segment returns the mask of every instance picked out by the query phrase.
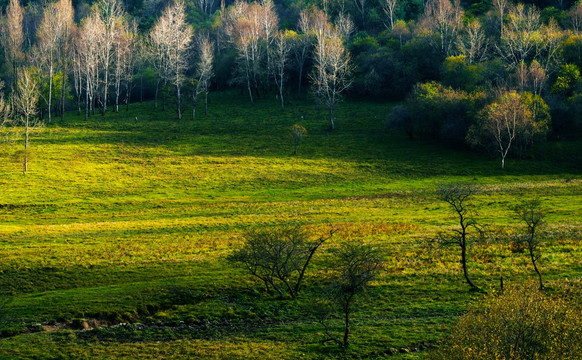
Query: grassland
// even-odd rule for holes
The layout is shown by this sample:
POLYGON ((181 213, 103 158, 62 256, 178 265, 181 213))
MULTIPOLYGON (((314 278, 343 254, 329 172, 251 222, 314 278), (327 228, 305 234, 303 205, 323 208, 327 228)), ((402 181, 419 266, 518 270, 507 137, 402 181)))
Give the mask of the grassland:
POLYGON ((507 207, 519 199, 540 198, 549 210, 541 267, 551 291, 582 284, 582 142, 575 139, 549 142, 535 150, 533 159, 509 161, 501 171, 497 159, 424 141, 409 141, 401 134, 383 127, 390 104, 347 102, 337 110, 337 130, 328 132, 323 110, 304 100, 295 100, 281 113, 275 99, 261 99, 254 108, 238 92, 213 93, 208 115, 176 121, 172 112, 153 111, 151 102, 132 106, 129 112, 94 116, 87 122, 74 114, 33 134, 28 175, 21 175, 22 145, 18 139, 0 144, 0 328, 0 358, 220 358, 245 359, 392 358, 421 359, 424 352, 389 355, 389 348, 414 350, 419 344, 440 339, 469 304, 480 300, 484 293, 470 293, 461 276, 457 250, 432 246, 426 241, 455 223, 446 206, 435 198, 434 189, 441 183, 468 182, 484 189, 475 199, 479 220, 501 235, 472 246, 470 268, 479 287, 494 292, 502 275, 508 287, 534 278, 525 254, 513 254, 506 243, 498 242, 519 227, 507 207), (324 335, 311 310, 312 299, 320 291, 330 260, 324 249, 316 258, 304 293, 297 300, 283 300, 263 292, 253 279, 224 260, 233 247, 240 245, 245 228, 304 223, 314 237, 326 230, 328 221, 340 229, 327 249, 342 242, 360 240, 372 243, 383 252, 385 266, 355 314, 352 344, 348 350, 318 343, 324 335), (309 133, 296 156, 292 156, 293 146, 288 127, 296 123, 305 126, 309 133), (86 318, 92 330, 80 330, 86 318))

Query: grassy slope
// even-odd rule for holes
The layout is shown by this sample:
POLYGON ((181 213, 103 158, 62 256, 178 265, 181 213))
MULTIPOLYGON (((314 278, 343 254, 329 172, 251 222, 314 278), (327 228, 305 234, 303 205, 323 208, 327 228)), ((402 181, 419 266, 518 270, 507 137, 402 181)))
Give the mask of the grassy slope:
MULTIPOLYGON (((255 282, 223 260, 233 246, 239 245, 243 229, 287 223, 306 223, 314 236, 324 231, 329 220, 341 230, 329 247, 358 238, 376 244, 385 253, 386 265, 355 318, 352 347, 345 354, 348 358, 383 358, 390 347, 402 347, 441 337, 469 302, 478 300, 481 295, 468 293, 460 275, 455 249, 429 248, 424 241, 455 221, 431 192, 439 183, 461 181, 483 185, 485 191, 476 200, 482 221, 504 227, 515 225, 506 206, 519 198, 541 197, 551 210, 548 220, 555 239, 543 249, 547 255, 541 267, 555 289, 559 280, 581 281, 582 269, 581 231, 582 195, 580 142, 546 143, 538 160, 509 161, 505 171, 499 170, 497 160, 420 141, 411 142, 398 133, 384 131, 383 123, 390 106, 372 103, 345 103, 339 108, 336 132, 328 133, 322 110, 297 100, 282 114, 274 100, 261 100, 254 109, 237 93, 213 94, 209 115, 177 122, 171 113, 152 112, 150 104, 132 106, 132 111, 93 117, 88 123, 77 117, 42 129, 33 138, 30 171, 24 178, 21 173, 21 143, 0 144, 0 205, 0 294, 9 299, 0 316, 5 328, 19 332, 34 323, 58 323, 81 317, 110 322, 141 322, 147 326, 82 332, 67 330, 23 334, 0 340, 0 357, 129 357, 158 358, 163 357, 246 358, 319 358, 344 354, 333 345, 318 345, 323 333, 311 314, 310 299, 320 285, 314 278, 300 300, 282 301, 261 292, 255 282), (297 156, 291 156, 292 144, 287 130, 294 122, 305 126, 309 133, 297 156)), ((511 283, 527 281, 532 275, 525 256, 512 254, 506 245, 480 244, 473 247, 470 267, 480 287, 494 289, 501 274, 511 283)), ((327 259, 323 253, 318 256, 312 275, 325 270, 327 259)), ((417 359, 419 354, 398 355, 417 359)))

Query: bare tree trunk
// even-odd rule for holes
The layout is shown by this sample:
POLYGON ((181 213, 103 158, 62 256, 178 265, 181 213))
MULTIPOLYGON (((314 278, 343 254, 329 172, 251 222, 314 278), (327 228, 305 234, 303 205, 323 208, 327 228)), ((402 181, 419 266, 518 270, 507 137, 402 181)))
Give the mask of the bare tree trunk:
POLYGON ((104 88, 104 95, 102 111, 102 115, 106 115, 105 114, 107 110, 107 106, 108 88, 108 67, 106 64, 105 69, 104 88))
POLYGON ((330 122, 331 130, 334 130, 334 126, 333 113, 333 106, 329 106, 329 118, 330 122))
POLYGON ((64 122, 65 106, 65 95, 66 79, 66 75, 67 71, 66 62, 65 63, 65 67, 64 65, 63 72, 61 98, 61 122, 64 122))
POLYGON ((27 153, 28 149, 29 131, 29 116, 27 113, 26 117, 25 130, 25 149, 24 154, 23 171, 23 175, 26 175, 27 169, 27 153))
POLYGON ((157 109, 158 107, 158 99, 159 85, 161 80, 159 76, 159 74, 157 80, 156 85, 154 101, 154 109, 157 109))
POLYGON ((87 70, 86 79, 86 85, 85 104, 85 121, 89 120, 88 119, 89 113, 89 73, 87 70))
POLYGON ((349 315, 350 313, 349 309, 346 309, 345 314, 345 328, 343 340, 343 347, 347 347, 349 344, 350 323, 349 315))
POLYGON ((539 287, 540 291, 544 289, 542 275, 537 266, 535 256, 533 250, 533 249, 530 245, 529 249, 530 255, 534 269, 538 276, 540 286, 539 287))
POLYGON ((205 115, 206 117, 208 113, 207 109, 208 111, 208 91, 205 91, 205 115))
POLYGON ((180 86, 178 85, 176 86, 177 90, 177 104, 178 120, 181 120, 181 101, 180 86))
POLYGON ((52 61, 51 61, 49 69, 49 85, 48 104, 48 122, 50 125, 51 121, 52 103, 52 90, 53 70, 53 66, 52 61))
POLYGON ((301 93, 302 78, 303 68, 303 64, 301 64, 299 68, 298 88, 298 95, 302 94, 301 93))
POLYGON ((130 80, 128 80, 126 86, 126 111, 129 111, 129 105, 131 93, 131 87, 130 80))
POLYGON ((140 103, 143 103, 143 70, 140 74, 140 103))
POLYGON ((253 95, 252 94, 252 90, 251 85, 250 78, 247 74, 247 87, 251 103, 252 104, 254 105, 253 95))
POLYGON ((279 88, 279 93, 281 104, 281 110, 284 111, 284 105, 283 88, 283 82, 282 84, 283 79, 281 77, 281 82, 279 88))
POLYGON ((469 277, 469 276, 467 268, 466 253, 466 246, 467 245, 463 244, 461 245, 462 257, 461 259, 464 276, 468 284, 470 285, 471 289, 476 289, 476 287, 469 277))

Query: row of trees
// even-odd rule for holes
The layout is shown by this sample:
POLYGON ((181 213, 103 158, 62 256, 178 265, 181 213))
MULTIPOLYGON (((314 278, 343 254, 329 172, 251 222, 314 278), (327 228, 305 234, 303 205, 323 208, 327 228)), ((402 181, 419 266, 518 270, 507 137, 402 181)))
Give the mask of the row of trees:
MULTIPOLYGON (((232 82, 246 87, 251 102, 268 90, 276 87, 282 110, 285 105, 285 88, 292 56, 300 64, 299 88, 303 77, 303 68, 312 50, 314 66, 310 76, 315 94, 329 110, 329 120, 333 128, 333 107, 350 84, 350 56, 344 45, 342 27, 331 24, 327 16, 319 10, 302 12, 298 26, 304 33, 279 29, 278 18, 273 1, 252 2, 237 1, 222 13, 220 19, 223 24, 219 33, 214 35, 214 40, 207 34, 201 33, 194 37, 194 30, 187 20, 187 9, 184 1, 178 0, 166 8, 148 33, 140 33, 137 25, 123 9, 120 0, 99 0, 80 24, 75 24, 72 1, 62 0, 46 5, 33 43, 26 44, 24 33, 24 10, 18 0, 11 0, 3 20, 5 34, 2 38, 7 60, 13 65, 8 81, 13 91, 18 80, 18 69, 22 67, 31 68, 39 84, 42 114, 46 113, 48 124, 52 121, 56 98, 60 97, 58 110, 63 118, 70 87, 74 90, 79 113, 83 102, 86 119, 99 108, 102 114, 106 113, 110 104, 119 112, 120 101, 129 104, 136 81, 143 87, 144 68, 151 67, 156 72, 154 105, 157 109, 159 92, 172 86, 176 97, 178 119, 182 118, 183 86, 188 83, 194 108, 200 95, 210 91, 216 53, 225 53, 228 45, 237 52, 232 82)), ((354 25, 348 21, 348 28, 354 25)))

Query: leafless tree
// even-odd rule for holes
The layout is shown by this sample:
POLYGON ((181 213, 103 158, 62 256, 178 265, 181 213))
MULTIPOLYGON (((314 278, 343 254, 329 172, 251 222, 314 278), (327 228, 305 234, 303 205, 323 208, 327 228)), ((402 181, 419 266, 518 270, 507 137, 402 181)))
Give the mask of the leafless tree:
POLYGON ((23 166, 23 174, 26 174, 28 167, 28 159, 29 133, 30 129, 41 125, 40 121, 35 118, 37 111, 37 104, 39 97, 38 85, 27 69, 20 69, 16 97, 14 101, 16 109, 18 113, 18 123, 20 123, 24 126, 25 132, 25 142, 23 166))
POLYGON ((94 111, 94 102, 98 87, 100 56, 99 44, 102 40, 105 31, 105 27, 103 22, 97 14, 93 12, 84 21, 76 45, 77 61, 77 65, 79 73, 84 79, 79 81, 79 83, 84 82, 85 98, 85 119, 87 120, 91 112, 94 111))
POLYGON ((336 19, 336 26, 339 33, 343 38, 346 44, 348 44, 351 36, 355 31, 355 26, 349 14, 340 13, 336 19))
POLYGON ((132 75, 131 73, 132 69, 133 53, 135 51, 134 40, 134 33, 127 23, 122 21, 116 26, 116 30, 114 34, 113 51, 113 74, 115 93, 115 111, 119 112, 119 100, 122 90, 122 83, 126 83, 126 95, 129 96, 128 92, 130 88, 129 81, 130 83, 132 75))
POLYGON ((181 119, 181 87, 184 80, 184 74, 189 65, 188 56, 191 45, 193 34, 192 28, 187 24, 186 20, 185 3, 181 0, 177 0, 166 8, 150 33, 150 39, 159 59, 161 75, 165 82, 170 82, 176 87, 177 101, 177 109, 178 119, 181 119))
POLYGON ((463 11, 458 0, 429 0, 426 4, 425 11, 421 20, 421 27, 435 34, 436 38, 434 44, 445 56, 451 56, 458 33, 462 26, 462 19, 463 11))
POLYGON ((539 200, 527 200, 513 207, 516 217, 526 225, 526 230, 523 236, 518 237, 518 241, 526 245, 533 266, 539 280, 539 289, 544 290, 542 275, 537 265, 537 262, 541 256, 539 246, 540 248, 541 241, 539 233, 540 228, 544 225, 545 212, 539 200))
POLYGON ((103 78, 102 82, 103 86, 103 92, 102 113, 103 115, 107 112, 108 96, 108 92, 110 84, 110 73, 114 58, 115 40, 117 29, 121 22, 121 20, 125 14, 122 7, 120 0, 98 0, 95 10, 103 25, 104 30, 103 34, 99 38, 98 49, 99 47, 99 55, 103 74, 103 78))
POLYGON ((497 47, 498 53, 506 60, 510 67, 515 68, 523 61, 528 61, 535 53, 539 38, 539 32, 541 25, 540 13, 535 7, 531 6, 527 7, 520 3, 510 8, 507 16, 508 20, 500 39, 500 43, 497 47))
POLYGON ((572 28, 576 34, 579 34, 581 29, 582 29, 582 3, 578 1, 571 7, 571 8, 569 12, 570 23, 571 23, 572 28))
POLYGON ((504 29, 504 20, 509 4, 509 0, 493 0, 492 2, 495 13, 497 14, 499 18, 500 28, 500 33, 502 36, 504 29))
POLYGON ((37 30, 37 46, 35 49, 36 56, 34 57, 40 68, 47 72, 46 79, 48 83, 48 92, 46 100, 48 115, 48 123, 52 122, 52 105, 53 79, 58 59, 57 51, 59 46, 61 31, 61 21, 56 4, 50 4, 44 9, 43 18, 37 30))
POLYGON ((239 0, 230 9, 227 16, 226 32, 237 51, 238 75, 238 82, 246 84, 250 100, 254 104, 253 90, 258 96, 258 85, 259 79, 262 69, 261 63, 264 53, 261 43, 265 29, 261 22, 261 5, 255 2, 249 4, 239 0))
MULTIPOLYGON (((200 54, 197 66, 197 89, 195 90, 198 94, 198 91, 204 92, 205 98, 205 115, 207 115, 208 105, 208 94, 210 90, 210 81, 213 76, 214 50, 214 46, 208 37, 203 37, 199 46, 200 54)), ((194 106, 194 112, 195 110, 195 104, 194 106)), ((194 118, 195 113, 193 113, 194 118)))
POLYGON ((298 94, 301 94, 303 75, 306 60, 307 60, 310 54, 310 50, 313 45, 313 37, 311 31, 310 33, 309 17, 307 10, 303 10, 300 14, 298 25, 299 33, 292 35, 290 32, 290 37, 293 44, 292 49, 295 60, 298 66, 298 94))
POLYGON ((263 37, 262 41, 264 45, 265 49, 266 61, 266 68, 268 75, 274 72, 272 68, 273 65, 271 59, 272 47, 273 47, 278 26, 278 17, 275 10, 274 4, 272 0, 261 0, 259 16, 260 22, 263 28, 263 37))
POLYGON ((214 9, 216 4, 216 0, 196 0, 195 3, 198 8, 205 14, 208 15, 212 14, 212 12, 214 9))
POLYGON ((354 2, 355 8, 359 11, 361 18, 361 23, 363 28, 365 28, 365 18, 367 7, 367 1, 365 0, 354 0, 354 2))
POLYGON ((276 35, 274 45, 272 51, 273 71, 273 75, 278 92, 281 104, 281 110, 284 110, 285 104, 283 92, 284 85, 286 78, 286 70, 288 66, 288 62, 290 50, 291 50, 290 37, 287 32, 279 31, 276 35))
POLYGON ((470 65, 484 61, 488 59, 488 53, 489 43, 480 23, 478 19, 474 19, 465 25, 457 41, 457 47, 460 53, 465 56, 467 61, 470 65))
POLYGON ((467 255, 470 242, 470 233, 471 229, 475 230, 479 230, 477 223, 472 212, 473 207, 471 203, 471 198, 475 195, 476 190, 473 186, 460 184, 455 185, 441 186, 437 191, 437 195, 439 199, 447 203, 458 219, 459 228, 453 229, 450 235, 442 234, 439 240, 442 244, 446 245, 450 244, 459 246, 461 253, 461 263, 465 280, 473 291, 479 288, 470 279, 467 267, 467 255))
POLYGON ((547 77, 546 73, 537 60, 533 60, 529 67, 524 63, 526 62, 521 62, 515 73, 518 83, 518 87, 522 93, 524 91, 529 91, 536 95, 540 96, 545 86, 546 81, 547 77))
POLYGON ((382 4, 382 8, 389 21, 389 29, 393 29, 394 28, 395 20, 395 13, 397 9, 399 2, 399 0, 383 0, 382 4))
POLYGON ((310 76, 312 80, 312 91, 318 102, 327 107, 331 129, 334 130, 334 124, 333 113, 335 105, 341 100, 343 92, 351 85, 351 81, 350 77, 352 69, 351 70, 350 56, 336 30, 325 33, 319 33, 317 41, 318 45, 315 50, 314 55, 314 69, 310 76))
POLYGON ((10 1, 6 9, 6 15, 4 21, 4 25, 2 28, 2 45, 5 51, 6 58, 12 64, 12 88, 14 89, 17 82, 17 68, 24 59, 23 46, 24 41, 23 26, 23 14, 24 12, 19 0, 10 0, 10 1))
POLYGON ((71 63, 71 56, 73 49, 73 35, 75 31, 74 16, 74 11, 71 0, 59 0, 55 5, 60 18, 60 24, 57 50, 59 67, 62 72, 61 95, 61 110, 60 108, 61 121, 64 121, 65 107, 65 103, 66 87, 68 75, 68 70, 71 63))

